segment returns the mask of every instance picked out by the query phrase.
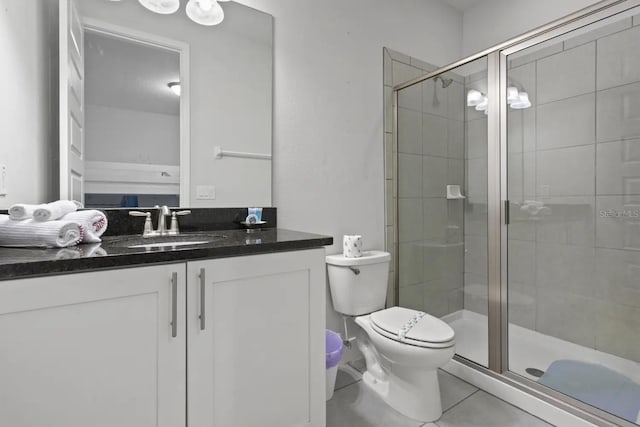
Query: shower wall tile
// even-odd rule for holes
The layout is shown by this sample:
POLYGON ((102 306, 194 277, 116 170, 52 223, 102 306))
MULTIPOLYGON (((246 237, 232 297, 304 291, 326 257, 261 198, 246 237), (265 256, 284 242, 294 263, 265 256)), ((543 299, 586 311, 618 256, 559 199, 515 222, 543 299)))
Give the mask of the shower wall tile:
POLYGON ((384 111, 384 132, 394 132, 393 125, 393 112, 394 110, 393 105, 392 88, 389 86, 384 86, 383 90, 385 106, 384 111))
POLYGON ((511 207, 511 216, 512 220, 508 229, 508 235, 509 243, 516 240, 535 241, 536 237, 536 220, 523 217, 517 219, 513 216, 519 213, 520 205, 514 205, 512 202, 511 207))
POLYGON ((536 223, 536 241, 544 243, 551 243, 575 246, 594 246, 596 225, 595 224, 595 197, 590 195, 574 197, 568 196, 557 198, 553 197, 543 200, 546 206, 545 213, 538 216, 536 223))
POLYGON ((595 298, 598 300, 640 308, 640 282, 638 279, 640 276, 640 252, 624 250, 606 249, 598 248, 596 252, 597 283, 595 289, 595 298))
POLYGON ((464 307, 464 298, 463 287, 462 285, 458 288, 448 292, 449 314, 454 313, 463 309, 464 307))
POLYGON ((523 153, 512 153, 508 154, 508 191, 509 199, 513 201, 525 199, 525 195, 533 195, 536 191, 536 154, 533 152, 527 152, 523 153))
POLYGON ((535 242, 513 240, 509 242, 508 251, 508 260, 509 284, 517 284, 530 287, 535 287, 536 281, 536 247, 535 242))
POLYGON ((510 324, 514 324, 528 329, 535 330, 536 324, 536 319, 537 301, 536 297, 537 293, 535 287, 528 285, 524 285, 509 279, 509 295, 508 320, 510 324))
POLYGON ((537 88, 536 75, 536 63, 532 62, 518 67, 513 67, 508 70, 508 80, 509 86, 516 86, 519 91, 523 91, 528 93, 530 101, 534 106, 537 102, 537 93, 536 86, 537 88))
POLYGON ((416 58, 412 57, 410 59, 410 65, 411 65, 420 69, 425 72, 423 74, 433 71, 437 68, 431 64, 416 58))
POLYGON ((393 133, 385 133, 384 138, 385 142, 384 143, 384 149, 385 157, 384 155, 385 175, 385 179, 388 180, 393 178, 393 164, 392 160, 393 158, 393 133))
POLYGON ((629 196, 597 196, 596 201, 597 205, 596 218, 596 246, 602 248, 624 249, 631 250, 640 251, 640 197, 636 196, 630 203, 626 200, 629 196))
POLYGON ((640 83, 636 83, 600 91, 598 93, 598 98, 596 118, 597 118, 597 141, 601 142, 640 138, 640 83))
POLYGON ((613 304, 606 301, 598 301, 596 304, 596 316, 597 320, 596 329, 596 348, 604 352, 616 355, 633 361, 640 362, 640 347, 638 344, 638 332, 640 329, 640 309, 638 308, 617 304, 613 304))
POLYGON ((393 86, 393 68, 392 59, 389 52, 388 48, 383 48, 383 86, 393 86))
MULTIPOLYGON (((399 275, 399 286, 402 288, 415 285, 424 282, 424 270, 423 266, 424 252, 421 242, 401 243, 399 245, 398 261, 399 275)), ((401 295, 404 291, 404 289, 402 289, 401 295)))
POLYGON ((640 48, 640 28, 636 27, 603 38, 598 41, 597 80, 597 86, 598 90, 640 81, 640 59, 637 53, 640 48))
POLYGON ((398 61, 393 61, 392 67, 393 75, 393 86, 400 84, 418 77, 424 74, 422 70, 417 67, 414 67, 398 61))
POLYGON ((465 117, 466 99, 464 85, 455 81, 448 86, 448 87, 444 89, 448 98, 448 110, 447 117, 454 120, 463 121, 465 117))
POLYGON ((452 120, 448 120, 448 133, 447 158, 464 159, 465 155, 465 125, 463 121, 452 120))
POLYGON ((431 289, 430 286, 434 283, 426 283, 423 296, 423 303, 424 311, 436 317, 441 317, 451 312, 449 308, 449 301, 450 291, 445 290, 431 289))
POLYGON ((421 83, 420 85, 422 89, 422 111, 427 114, 437 115, 448 119, 449 105, 449 97, 448 92, 449 88, 443 88, 440 80, 436 81, 430 79, 421 83))
POLYGON ((424 232, 423 238, 427 241, 444 243, 446 240, 446 233, 448 220, 447 215, 447 200, 444 198, 429 198, 424 200, 423 210, 424 232))
POLYGON ((423 192, 422 196, 426 198, 435 197, 446 197, 446 189, 447 169, 448 159, 442 157, 422 156, 423 162, 422 168, 423 170, 423 192))
POLYGON ((636 26, 640 25, 640 15, 635 15, 633 18, 633 25, 636 26))
POLYGON ((536 108, 516 110, 511 109, 508 111, 507 128, 507 144, 509 153, 530 152, 536 150, 536 108))
POLYGON ((555 40, 550 40, 518 53, 509 56, 510 67, 514 68, 524 64, 536 61, 560 52, 563 50, 563 43, 555 40))
POLYGON ((487 276, 487 264, 488 260, 487 255, 487 238, 483 236, 465 235, 465 267, 464 269, 465 273, 471 273, 485 277, 487 276))
POLYGON ((488 311, 488 288, 486 276, 470 273, 465 273, 464 286, 464 309, 480 314, 487 315, 488 311))
POLYGON ((411 63, 411 58, 410 56, 392 49, 386 48, 384 48, 389 54, 392 60, 400 62, 404 64, 410 65, 411 63))
POLYGON ((422 178, 423 156, 410 154, 406 154, 398 153, 398 175, 399 185, 398 189, 400 198, 417 198, 422 197, 422 178))
POLYGON ((536 331, 594 349, 595 339, 596 315, 594 317, 595 301, 591 298, 552 289, 545 289, 539 292, 537 298, 538 302, 536 316, 536 331))
POLYGON ((401 153, 416 154, 422 154, 422 113, 402 108, 398 108, 398 150, 401 153))
POLYGON ((395 209, 396 197, 394 197, 394 181, 390 180, 385 180, 385 188, 386 210, 386 219, 387 225, 395 224, 395 209))
POLYGON ((556 291, 574 294, 583 297, 593 297, 595 284, 595 248, 575 246, 538 243, 536 247, 536 277, 538 289, 543 293, 556 291))
POLYGON ((593 195, 595 191, 594 175, 595 171, 595 145, 589 145, 555 150, 538 151, 536 160, 537 180, 537 193, 541 196, 560 196, 593 195))
MULTIPOLYGON (((565 49, 570 49, 574 47, 600 39, 608 35, 613 34, 631 27, 632 25, 632 18, 628 18, 604 26, 596 29, 589 28, 588 32, 577 36, 565 41, 564 46, 565 49)), ((601 54, 600 48, 598 45, 598 56, 601 54)))
POLYGON ((400 306, 420 311, 424 310, 424 284, 418 284, 416 285, 408 286, 402 288, 399 294, 399 304, 400 306))
POLYGON ((596 172, 596 191, 598 195, 630 195, 635 191, 640 192, 640 139, 621 141, 606 143, 601 143, 597 145, 596 159, 597 163, 596 172))
POLYGON ((487 153, 488 137, 487 118, 483 116, 482 118, 468 121, 466 123, 466 157, 469 159, 487 159, 487 153))
POLYGON ((422 151, 425 155, 446 157, 447 153, 449 121, 445 118, 429 114, 423 114, 422 135, 422 151))
POLYGON ((421 241, 424 232, 423 227, 423 200, 420 198, 413 198, 407 199, 399 198, 399 241, 400 243, 421 241))
POLYGON ((541 150, 591 144, 595 143, 595 107, 596 97, 594 93, 583 95, 543 105, 537 106, 536 149, 541 150))
POLYGON ((487 221, 488 215, 486 197, 484 202, 480 202, 468 203, 470 196, 466 200, 464 217, 465 227, 465 235, 480 236, 487 236, 487 221))
POLYGON ((420 112, 422 111, 422 92, 419 85, 414 85, 403 89, 398 92, 398 106, 401 108, 409 109, 413 111, 420 112))
POLYGON ((539 105, 588 93, 595 91, 595 41, 545 58, 537 62, 537 100, 539 105))

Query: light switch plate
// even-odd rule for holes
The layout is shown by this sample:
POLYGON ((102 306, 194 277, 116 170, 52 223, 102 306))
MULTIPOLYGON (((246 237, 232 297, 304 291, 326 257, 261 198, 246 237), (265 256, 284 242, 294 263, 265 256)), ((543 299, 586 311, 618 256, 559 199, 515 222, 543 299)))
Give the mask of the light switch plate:
POLYGON ((215 199, 215 186, 209 185, 200 185, 196 186, 196 199, 199 200, 211 200, 215 199))
POLYGON ((7 194, 7 169, 6 165, 0 165, 0 196, 6 196, 7 194))

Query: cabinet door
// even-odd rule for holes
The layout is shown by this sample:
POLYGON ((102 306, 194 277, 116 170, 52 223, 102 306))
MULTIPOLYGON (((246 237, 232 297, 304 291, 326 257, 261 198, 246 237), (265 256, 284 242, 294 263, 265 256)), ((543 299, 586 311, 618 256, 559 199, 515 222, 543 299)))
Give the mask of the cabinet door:
POLYGON ((15 427, 173 427, 185 425, 185 344, 185 283, 186 265, 181 264, 6 281, 0 282, 0 425, 15 427))
POLYGON ((189 427, 256 427, 325 426, 325 366, 324 359, 325 299, 325 249, 302 251, 250 256, 188 263, 188 311, 187 316, 188 352, 188 409, 189 427))

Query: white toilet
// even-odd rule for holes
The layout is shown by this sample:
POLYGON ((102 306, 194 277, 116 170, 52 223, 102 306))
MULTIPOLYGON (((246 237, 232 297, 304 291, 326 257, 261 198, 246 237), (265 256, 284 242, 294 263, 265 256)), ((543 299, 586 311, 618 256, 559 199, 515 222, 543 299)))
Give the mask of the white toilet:
POLYGON ((390 257, 388 252, 368 251, 359 258, 347 258, 340 254, 326 257, 332 299, 335 310, 347 316, 356 316, 355 321, 361 328, 356 337, 358 347, 365 357, 367 369, 362 380, 392 407, 405 416, 424 422, 430 422, 440 418, 442 411, 437 369, 445 364, 453 357, 455 350, 454 330, 443 321, 423 312, 399 307, 384 309, 386 297, 390 257))

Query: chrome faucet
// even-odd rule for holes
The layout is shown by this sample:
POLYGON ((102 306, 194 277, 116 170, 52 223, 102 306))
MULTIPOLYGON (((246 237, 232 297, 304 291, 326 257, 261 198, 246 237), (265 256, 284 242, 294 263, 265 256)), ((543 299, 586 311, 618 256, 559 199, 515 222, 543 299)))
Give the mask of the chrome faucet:
POLYGON ((170 215, 171 213, 167 205, 160 206, 156 205, 155 208, 158 212, 158 218, 156 234, 161 236, 169 234, 168 233, 166 225, 166 216, 170 215))
POLYGON ((173 212, 173 218, 170 230, 167 230, 166 216, 172 215, 171 211, 166 205, 160 206, 156 205, 154 208, 158 213, 157 228, 153 231, 151 219, 151 212, 130 211, 128 215, 132 216, 145 217, 144 230, 142 236, 145 237, 150 237, 172 235, 177 235, 179 232, 175 215, 185 215, 190 213, 190 211, 185 211, 173 212))

